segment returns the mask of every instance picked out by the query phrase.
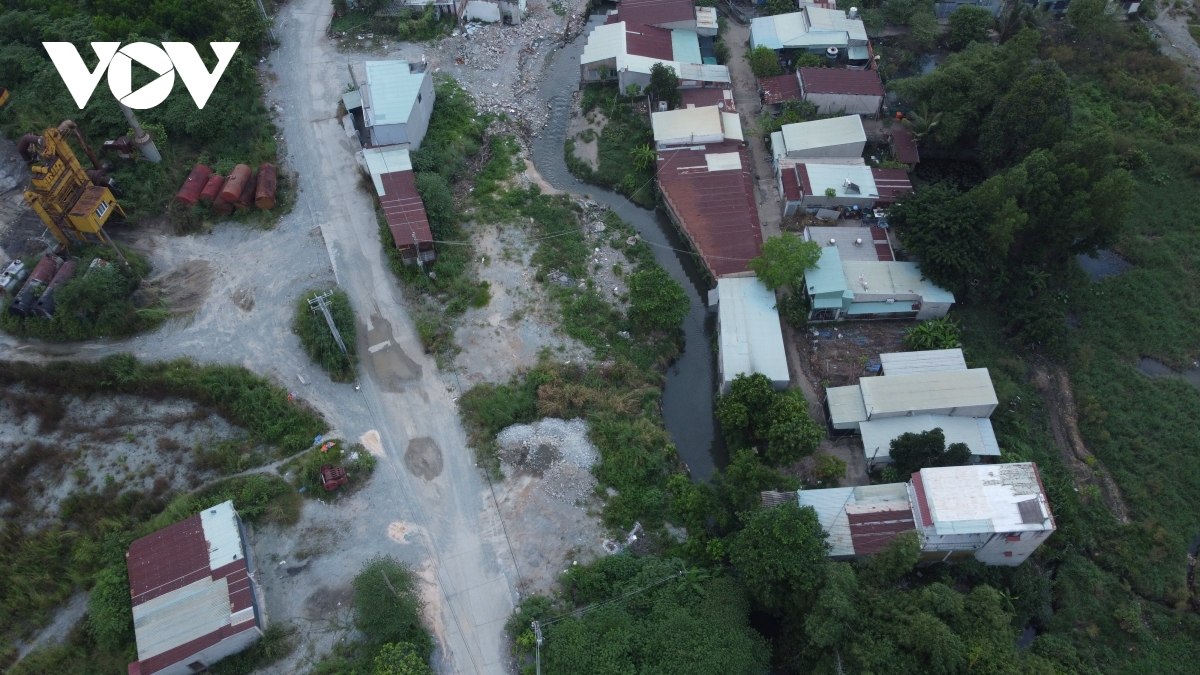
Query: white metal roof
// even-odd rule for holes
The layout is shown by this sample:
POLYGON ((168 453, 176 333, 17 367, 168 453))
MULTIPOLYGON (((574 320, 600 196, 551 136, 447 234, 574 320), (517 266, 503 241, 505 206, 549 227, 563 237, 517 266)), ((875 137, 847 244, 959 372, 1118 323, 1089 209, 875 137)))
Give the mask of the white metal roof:
POLYGON ((954 295, 950 291, 943 289, 927 279, 923 279, 918 264, 913 262, 842 260, 842 268, 848 288, 857 294, 904 295, 915 295, 925 302, 955 302, 954 295))
POLYGON ((708 171, 737 170, 742 169, 740 155, 737 151, 727 153, 709 153, 705 154, 705 158, 708 171))
POLYGON ((1055 527, 1036 467, 1033 463, 927 468, 920 471, 921 481, 935 530, 939 534, 964 534, 982 532, 1005 532, 1051 530, 1055 527), (1027 509, 1041 519, 1036 522, 1026 522, 1018 503, 1036 500, 1036 508, 1027 509))
POLYGON ((939 428, 943 430, 946 445, 964 442, 975 456, 1000 456, 1000 449, 990 419, 969 417, 926 414, 900 417, 884 418, 861 422, 859 426, 867 462, 877 461, 890 462, 890 442, 904 433, 920 433, 939 428))
POLYGON ((751 25, 751 47, 763 46, 776 50, 787 48, 847 47, 851 45, 865 45, 868 39, 863 22, 858 18, 851 19, 842 11, 806 5, 800 11, 778 15, 753 18, 751 25))
POLYGON ((615 58, 626 54, 626 25, 624 21, 611 24, 604 24, 597 26, 589 33, 580 62, 584 64, 615 58))
POLYGON ((703 106, 705 107, 684 108, 668 111, 652 113, 651 118, 654 140, 658 143, 718 143, 724 140, 721 111, 717 106, 703 106))
POLYGON ((407 123, 419 95, 423 79, 430 76, 426 73, 413 74, 407 61, 395 60, 393 61, 366 61, 365 66, 367 81, 364 87, 366 94, 366 125, 371 126, 407 123))
MULTIPOLYGON (((614 59, 616 70, 645 74, 649 74, 654 64, 660 63, 672 68, 681 80, 726 83, 731 82, 728 66, 697 63, 687 63, 676 60, 666 60, 627 53, 626 22, 611 23, 595 27, 589 35, 579 62, 584 65, 614 59)), ((686 35, 680 36, 679 41, 672 35, 673 47, 681 47, 679 55, 689 59, 695 57, 685 46, 692 42, 686 35)), ((696 53, 698 53, 698 39, 692 31, 683 31, 691 34, 697 41, 696 53)))
POLYGON ((936 372, 952 370, 966 370, 967 366, 961 348, 954 349, 932 350, 880 354, 883 375, 900 375, 924 372, 936 372))
POLYGON ((866 133, 859 115, 845 115, 839 117, 782 125, 781 131, 786 151, 790 156, 801 157, 807 151, 834 146, 866 142, 866 133))
POLYGON ((214 581, 208 576, 193 583, 132 607, 138 656, 138 660, 142 661, 219 630, 230 622, 230 604, 228 584, 224 577, 214 581))
POLYGON ((744 137, 739 114, 730 112, 721 112, 722 125, 725 139, 730 140, 744 141, 744 137))
POLYGON ((204 537, 209 546, 209 566, 214 570, 243 558, 244 554, 242 547, 241 533, 237 523, 237 517, 232 501, 228 500, 200 513, 204 537))
POLYGON ((385 195, 385 190, 381 180, 382 174, 412 170, 409 151, 406 147, 392 146, 364 148, 362 152, 377 193, 381 197, 385 195))
POLYGON ((998 403, 989 373, 986 368, 861 378, 858 385, 866 414, 873 416, 908 412, 917 413, 925 411, 988 405, 994 406, 998 403))
POLYGON ((696 7, 695 12, 697 27, 707 29, 714 29, 718 28, 718 15, 716 7, 696 7))
POLYGON ((813 508, 822 527, 827 533, 826 541, 830 544, 829 556, 855 555, 848 514, 853 511, 860 513, 882 508, 889 511, 894 510, 897 505, 911 506, 906 484, 900 483, 892 484, 861 486, 856 487, 807 490, 798 490, 797 495, 799 505, 813 508))
POLYGON ((862 165, 829 164, 802 162, 808 176, 813 196, 824 196, 827 189, 833 188, 838 198, 865 199, 879 198, 879 194, 871 167, 862 165))
POLYGON ((673 29, 671 35, 673 60, 682 63, 703 63, 698 39, 698 35, 695 31, 679 29, 673 29))
MULTIPOLYGON (((827 388, 826 390, 828 405, 830 410, 831 422, 835 425, 862 422, 868 419, 862 393, 859 385, 827 388)), ((869 379, 883 379, 881 378, 862 378, 860 382, 869 379)))
POLYGON ((790 378, 774 292, 768 289, 755 277, 728 277, 717 280, 719 302, 720 348, 724 378, 731 381, 739 374, 761 373, 774 382, 787 382, 790 378))

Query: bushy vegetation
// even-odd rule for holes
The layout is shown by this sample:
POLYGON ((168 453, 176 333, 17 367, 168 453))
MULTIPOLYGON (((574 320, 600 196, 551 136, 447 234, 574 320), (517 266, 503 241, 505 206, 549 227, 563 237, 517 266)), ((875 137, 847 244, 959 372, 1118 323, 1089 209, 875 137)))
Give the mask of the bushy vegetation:
POLYGON ((961 338, 961 329, 957 321, 951 315, 938 318, 928 319, 906 329, 902 338, 904 346, 913 351, 954 349, 962 347, 961 338))
POLYGON ((907 475, 927 467, 960 466, 968 463, 971 455, 969 447, 963 443, 953 443, 947 446, 942 428, 937 428, 920 433, 906 432, 891 440, 889 451, 895 469, 903 481, 907 475))
POLYGON ((738 374, 733 380, 730 392, 717 398, 716 415, 729 448, 754 448, 773 466, 786 466, 812 454, 824 436, 824 430, 813 421, 807 411, 807 405, 800 390, 776 391, 767 377, 759 372, 750 375, 738 374))
MULTIPOLYGON (((254 67, 268 30, 253 0, 166 0, 152 4, 148 1, 84 4, 68 0, 33 0, 5 3, 0 10, 0 79, 13 95, 0 114, 0 130, 8 139, 54 127, 68 117, 78 123, 93 147, 129 132, 128 124, 104 83, 99 86, 84 110, 79 110, 41 45, 41 41, 66 41, 75 45, 89 64, 94 57, 86 45, 95 41, 172 40, 194 42, 208 69, 216 62, 207 42, 236 41, 241 44, 203 109, 198 109, 179 77, 164 104, 137 113, 140 123, 157 136, 156 144, 163 157, 162 163, 116 161, 112 176, 123 191, 119 200, 133 222, 162 213, 194 164, 203 157, 210 165, 244 163, 254 167, 263 162, 278 163, 274 136, 276 130, 262 101, 262 89, 254 67)), ((134 90, 152 79, 150 70, 134 69, 134 90)), ((284 198, 271 212, 254 218, 270 218, 290 207, 284 198)), ((78 147, 75 153, 86 163, 86 157, 78 147)))
POLYGON ((353 7, 345 0, 333 0, 335 15, 329 28, 332 33, 360 34, 365 32, 393 36, 398 40, 418 42, 431 41, 450 34, 455 24, 453 16, 443 12, 439 15, 431 1, 423 7, 405 7, 394 13, 381 10, 389 10, 392 3, 382 0, 368 0, 354 3, 353 7))
POLYGON ((430 672, 428 664, 433 650, 432 637, 421 622, 422 602, 416 590, 416 579, 412 571, 403 563, 390 556, 377 556, 367 561, 353 581, 355 626, 365 637, 360 641, 338 641, 332 652, 315 665, 311 672, 315 675, 423 675, 430 672))
POLYGON ((762 78, 780 75, 784 72, 779 60, 778 55, 774 50, 764 46, 760 46, 746 52, 746 57, 756 78, 762 78))
POLYGON ((598 145, 599 168, 593 171, 588 164, 573 157, 573 142, 565 150, 569 170, 582 180, 603 186, 630 197, 632 201, 643 207, 653 207, 655 196, 654 177, 656 168, 654 163, 639 166, 630 159, 638 148, 653 143, 652 130, 644 115, 637 113, 631 106, 631 98, 620 94, 614 84, 591 84, 584 86, 581 107, 585 115, 595 111, 607 117, 608 121, 599 136, 598 145))
POLYGON ((320 476, 321 468, 325 463, 346 468, 349 483, 339 488, 335 496, 359 489, 369 479, 377 463, 377 458, 371 454, 360 444, 347 445, 344 441, 334 439, 323 443, 295 457, 278 467, 278 472, 283 475, 290 473, 294 475, 292 484, 308 498, 320 498, 329 494, 324 489, 324 484, 320 476))
POLYGON ((355 380, 358 360, 355 316, 348 297, 344 291, 336 290, 324 300, 347 351, 343 353, 330 329, 323 313, 312 309, 309 301, 325 292, 320 290, 306 292, 297 302, 293 330, 300 338, 301 344, 312 360, 328 372, 332 380, 340 382, 350 382, 355 380))
MULTIPOLYGON (((138 253, 122 247, 122 252, 129 264, 125 264, 111 247, 87 246, 73 251, 76 268, 74 277, 55 288, 54 295, 56 311, 50 320, 35 316, 22 318, 6 311, 12 297, 6 295, 2 304, 4 311, 0 313, 0 329, 16 336, 54 341, 76 341, 103 337, 120 338, 156 328, 168 317, 168 309, 162 306, 136 307, 131 296, 149 270, 149 263, 138 253), (86 274, 94 259, 109 261, 108 265, 97 268, 86 274)), ((37 264, 37 257, 25 260, 28 269, 37 264)))

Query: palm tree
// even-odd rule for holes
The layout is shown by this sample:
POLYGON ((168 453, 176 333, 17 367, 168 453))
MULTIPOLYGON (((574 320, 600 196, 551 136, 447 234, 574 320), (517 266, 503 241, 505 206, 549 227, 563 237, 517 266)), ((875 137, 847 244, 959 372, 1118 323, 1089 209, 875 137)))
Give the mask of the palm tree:
POLYGON ((921 142, 932 135, 940 125, 943 113, 939 112, 931 113, 927 103, 922 103, 917 111, 910 111, 901 122, 910 131, 917 142, 921 142))
POLYGON ((657 160, 657 153, 651 148, 649 144, 644 144, 634 148, 630 152, 630 157, 635 166, 638 170, 643 170, 653 165, 657 160))
POLYGON ((1001 43, 1006 42, 1027 26, 1039 31, 1044 25, 1049 12, 1042 5, 1036 8, 1023 0, 1007 0, 1003 9, 996 20, 996 28, 1001 43))

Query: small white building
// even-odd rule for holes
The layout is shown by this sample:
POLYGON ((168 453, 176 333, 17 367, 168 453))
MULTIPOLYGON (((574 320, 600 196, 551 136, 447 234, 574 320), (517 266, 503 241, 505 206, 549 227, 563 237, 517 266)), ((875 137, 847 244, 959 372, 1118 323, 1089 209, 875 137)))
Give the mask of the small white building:
POLYGON ((781 390, 787 388, 790 378, 776 301, 775 293, 766 287, 755 276, 719 278, 717 284, 719 349, 718 363, 722 393, 728 393, 735 376, 760 373, 769 378, 775 388, 781 390))
POLYGON ((647 25, 633 25, 620 21, 595 27, 588 36, 583 53, 580 57, 580 78, 583 83, 616 81, 623 92, 632 83, 644 89, 649 83, 651 70, 654 65, 660 63, 673 69, 679 79, 681 89, 708 87, 729 88, 732 84, 727 66, 703 64, 697 33, 689 30, 669 30, 647 25))
POLYGON ((805 4, 797 12, 754 18, 751 23, 750 44, 751 49, 763 46, 773 50, 802 50, 812 53, 824 54, 828 48, 845 49, 854 46, 866 46, 869 40, 862 20, 856 15, 852 17, 843 11, 805 4))
POLYGON ((857 385, 827 388, 827 395, 831 423, 835 429, 858 430, 862 422, 887 418, 923 415, 939 415, 978 418, 988 418, 999 403, 987 368, 860 378, 857 385))
POLYGON ((923 469, 913 474, 909 483, 798 491, 797 500, 800 506, 813 508, 830 544, 829 557, 849 559, 882 551, 895 536, 915 529, 921 548, 921 559, 926 562, 956 561, 972 557, 989 566, 1020 566, 1057 527, 1035 463, 1014 463, 923 469))
POLYGON ((704 106, 683 108, 670 111, 652 113, 651 119, 654 138, 657 150, 664 150, 671 147, 694 146, 721 143, 727 140, 740 142, 744 141, 740 120, 738 113, 724 112, 719 106, 704 106))
POLYGON ((855 159, 855 164, 863 164, 862 158, 867 138, 861 118, 857 114, 785 125, 771 135, 772 152, 777 162, 781 159, 803 160, 833 158, 855 159))
POLYGON ((406 60, 369 61, 364 64, 365 78, 358 90, 342 97, 348 111, 353 114, 357 126, 361 125, 361 141, 364 146, 402 145, 414 151, 419 149, 428 127, 434 105, 435 95, 432 78, 428 72, 415 70, 406 60))

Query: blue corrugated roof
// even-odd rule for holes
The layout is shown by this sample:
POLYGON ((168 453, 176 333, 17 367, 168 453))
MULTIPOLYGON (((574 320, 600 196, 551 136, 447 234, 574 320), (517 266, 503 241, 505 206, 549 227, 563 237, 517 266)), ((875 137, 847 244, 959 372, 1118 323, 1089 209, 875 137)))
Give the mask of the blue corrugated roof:
POLYGON ((783 44, 778 37, 776 33, 775 24, 771 17, 758 17, 751 20, 751 47, 756 48, 760 46, 764 46, 773 50, 778 50, 783 48, 783 44))
POLYGON ((703 63, 697 32, 677 29, 671 32, 673 60, 680 63, 691 63, 698 64, 703 63))
POLYGON ((397 60, 393 61, 367 61, 365 65, 371 110, 371 123, 377 125, 398 124, 407 123, 420 91, 425 73, 413 74, 407 61, 397 60))
POLYGON ((837 247, 823 247, 817 267, 806 271, 805 276, 805 282, 810 295, 836 294, 839 298, 848 290, 842 268, 840 256, 837 247))

